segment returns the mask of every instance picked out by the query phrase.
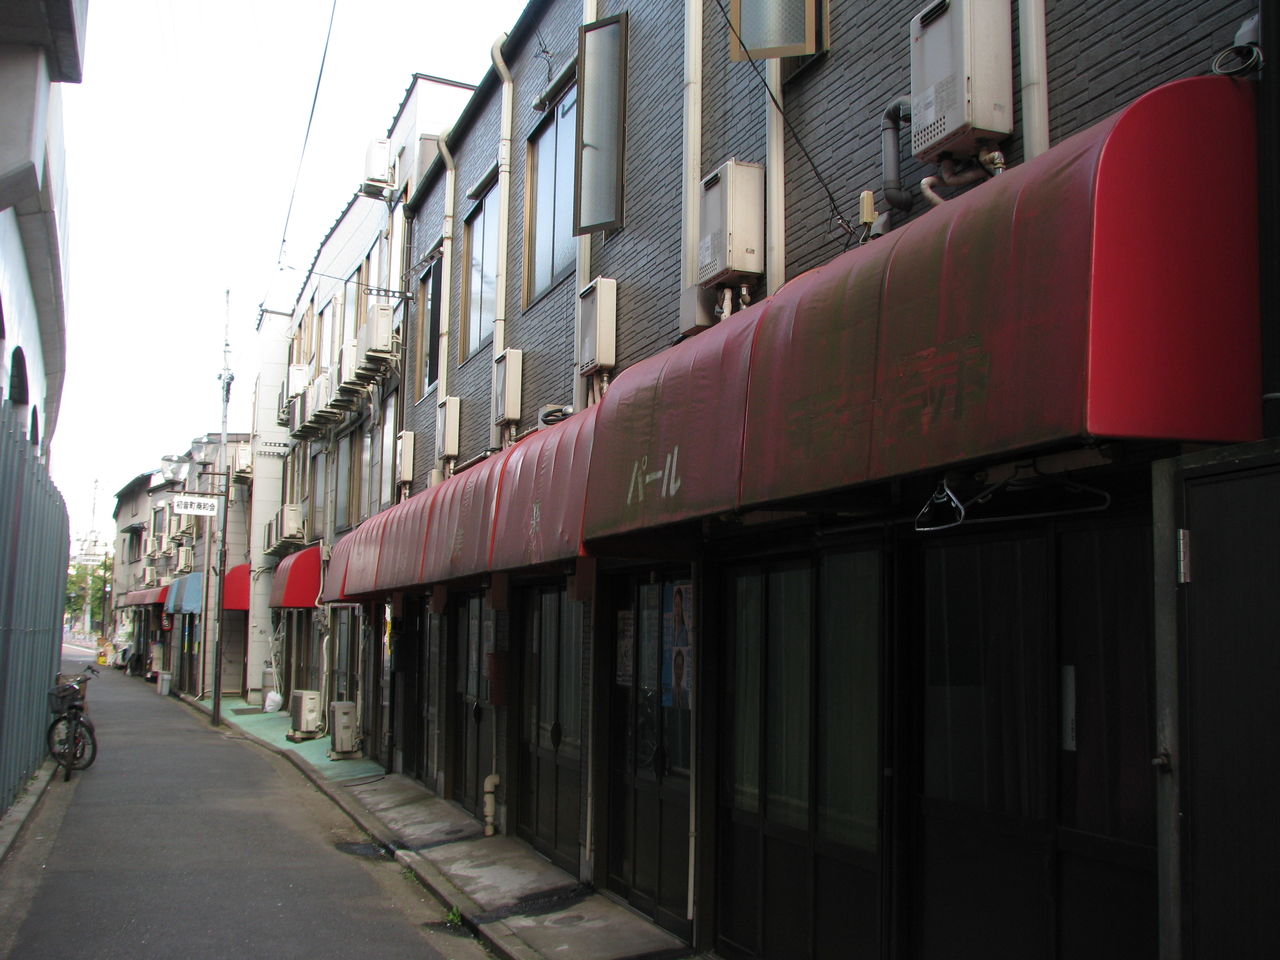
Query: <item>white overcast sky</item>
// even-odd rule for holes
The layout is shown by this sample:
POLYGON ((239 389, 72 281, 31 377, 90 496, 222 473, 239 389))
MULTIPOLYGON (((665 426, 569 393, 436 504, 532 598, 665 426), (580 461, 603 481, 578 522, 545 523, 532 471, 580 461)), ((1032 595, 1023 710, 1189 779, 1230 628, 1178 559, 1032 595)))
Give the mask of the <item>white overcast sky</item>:
MULTIPOLYGON (((489 66, 489 48, 517 19, 525 0, 339 0, 310 138, 302 165, 285 247, 283 271, 276 263, 334 0, 92 0, 89 9, 83 83, 63 86, 70 215, 68 373, 53 445, 52 472, 70 510, 73 553, 91 529, 113 540, 113 494, 136 475, 157 468, 163 454, 185 452, 194 437, 220 430, 224 324, 229 316, 233 386, 229 430, 248 432, 257 350, 253 332, 259 304, 289 310, 314 251, 361 180, 368 141, 384 135, 415 71, 477 84, 489 66)), ((442 91, 439 128, 449 126, 462 100, 442 91)))

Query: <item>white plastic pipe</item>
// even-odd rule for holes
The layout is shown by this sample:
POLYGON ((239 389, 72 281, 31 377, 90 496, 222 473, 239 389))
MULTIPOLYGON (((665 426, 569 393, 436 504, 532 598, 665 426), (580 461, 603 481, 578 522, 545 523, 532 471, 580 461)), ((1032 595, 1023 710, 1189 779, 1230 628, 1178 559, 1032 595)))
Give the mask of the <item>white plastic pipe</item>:
MULTIPOLYGON (((766 281, 767 295, 773 295, 785 282, 785 149, 783 120, 779 109, 766 97, 766 281)), ((778 104, 782 106, 781 62, 779 58, 770 58, 766 65, 766 81, 778 104)))
MULTIPOLYGON (((440 135, 438 144, 445 171, 444 209, 441 253, 440 317, 438 336, 437 386, 437 402, 447 396, 453 252, 456 210, 456 163, 447 143, 448 130, 440 135)), ((437 450, 436 460, 443 480, 444 463, 437 450)), ((424 301, 419 306, 423 310, 426 305, 424 301)))
MULTIPOLYGON (((508 36, 504 33, 491 46, 491 59, 502 81, 502 102, 498 157, 498 217, 497 262, 495 266, 495 314, 492 353, 495 358, 506 348, 505 323, 507 311, 507 297, 512 147, 514 87, 513 77, 502 55, 501 48, 508 36)), ((495 425, 491 427, 490 447, 505 447, 507 432, 503 426, 495 425)))
MULTIPOLYGON (((582 410, 589 404, 588 382, 577 373, 580 358, 579 353, 581 327, 583 322, 582 313, 582 300, 575 296, 574 303, 575 324, 574 351, 573 405, 575 410, 582 410)), ((591 239, 590 233, 576 237, 576 259, 575 276, 576 290, 580 291, 589 285, 594 278, 592 272, 591 239)), ((583 24, 594 22, 598 17, 598 0, 583 0, 582 17, 583 24)), ((590 835, 590 824, 588 824, 588 838, 590 835)))
POLYGON ((1049 121, 1047 75, 1047 52, 1045 6, 1044 0, 1019 0, 1020 64, 1024 159, 1030 160, 1045 152, 1049 146, 1049 121))

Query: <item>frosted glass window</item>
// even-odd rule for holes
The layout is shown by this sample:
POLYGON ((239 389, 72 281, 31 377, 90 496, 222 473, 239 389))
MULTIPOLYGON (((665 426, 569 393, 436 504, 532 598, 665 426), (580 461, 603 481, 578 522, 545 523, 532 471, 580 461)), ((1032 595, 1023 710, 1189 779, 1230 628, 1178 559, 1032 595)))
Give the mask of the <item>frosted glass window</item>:
POLYGON ((579 39, 579 96, 577 126, 577 152, 578 156, 575 204, 574 233, 578 235, 621 225, 627 17, 623 14, 580 27, 579 39))
POLYGON ((732 0, 731 17, 736 36, 731 32, 731 57, 735 60, 746 60, 748 52, 755 59, 795 56, 815 53, 819 49, 820 25, 820 0, 732 0))

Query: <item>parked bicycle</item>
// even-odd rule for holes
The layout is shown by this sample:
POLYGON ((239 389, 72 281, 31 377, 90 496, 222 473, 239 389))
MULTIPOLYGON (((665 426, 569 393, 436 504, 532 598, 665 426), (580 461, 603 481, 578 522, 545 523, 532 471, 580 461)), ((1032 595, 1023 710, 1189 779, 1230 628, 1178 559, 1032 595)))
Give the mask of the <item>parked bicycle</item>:
POLYGON ((59 675, 59 682, 48 693, 49 709, 55 716, 47 731, 47 739, 50 752, 58 764, 64 768, 64 780, 70 780, 71 771, 87 769, 95 761, 97 749, 96 736, 92 722, 86 714, 86 691, 89 680, 100 673, 92 664, 86 663, 83 672, 77 675, 59 675))

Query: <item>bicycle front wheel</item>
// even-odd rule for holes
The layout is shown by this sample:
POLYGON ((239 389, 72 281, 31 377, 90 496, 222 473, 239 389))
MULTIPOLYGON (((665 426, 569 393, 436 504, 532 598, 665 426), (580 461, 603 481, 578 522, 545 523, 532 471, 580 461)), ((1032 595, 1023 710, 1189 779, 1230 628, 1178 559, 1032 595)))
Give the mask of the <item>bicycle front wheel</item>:
POLYGON ((71 769, 78 770, 87 769, 95 761, 97 748, 96 739, 93 729, 82 721, 75 723, 74 745, 68 742, 71 736, 72 722, 67 716, 55 718, 48 729, 47 738, 50 752, 58 764, 65 766, 69 764, 71 769))

